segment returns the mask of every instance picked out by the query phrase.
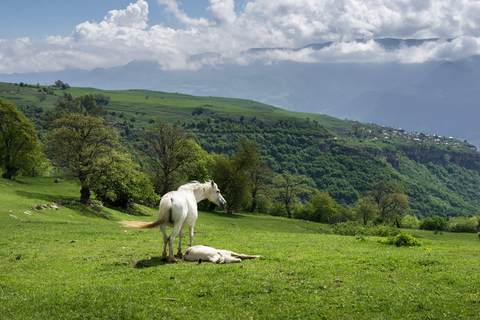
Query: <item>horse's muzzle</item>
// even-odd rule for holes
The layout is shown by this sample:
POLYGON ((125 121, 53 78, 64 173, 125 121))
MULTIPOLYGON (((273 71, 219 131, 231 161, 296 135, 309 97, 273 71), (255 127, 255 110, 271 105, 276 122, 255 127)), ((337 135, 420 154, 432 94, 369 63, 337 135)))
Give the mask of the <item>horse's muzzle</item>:
POLYGON ((223 210, 225 208, 227 203, 226 200, 221 201, 223 200, 220 201, 220 206, 223 210))

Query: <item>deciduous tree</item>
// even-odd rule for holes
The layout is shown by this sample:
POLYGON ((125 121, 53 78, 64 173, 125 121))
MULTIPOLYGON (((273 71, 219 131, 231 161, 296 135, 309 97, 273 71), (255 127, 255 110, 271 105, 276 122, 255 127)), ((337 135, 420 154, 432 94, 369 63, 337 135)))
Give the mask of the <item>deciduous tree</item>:
POLYGON ((102 176, 111 168, 113 163, 121 161, 121 155, 115 151, 120 148, 117 132, 112 128, 107 126, 102 119, 75 113, 53 121, 53 130, 46 135, 46 150, 54 165, 65 168, 67 173, 67 176, 77 181, 81 187, 81 202, 86 204, 90 198, 90 190, 95 187, 102 176))
POLYGON ((179 177, 174 174, 184 169, 195 160, 196 155, 196 151, 184 130, 178 125, 173 126, 164 120, 158 119, 152 126, 145 131, 139 133, 142 143, 137 146, 143 154, 148 166, 150 172, 150 176, 155 187, 155 191, 159 194, 162 195, 174 189, 174 187, 178 187, 179 177))
POLYGON ((292 219, 292 211, 294 203, 297 201, 300 195, 310 193, 305 184, 305 178, 300 175, 293 175, 285 170, 282 175, 278 175, 274 180, 274 184, 276 187, 277 194, 276 197, 279 202, 282 203, 286 210, 288 218, 292 219))
POLYGON ((369 201, 374 205, 378 216, 379 222, 391 222, 400 227, 402 218, 406 215, 410 207, 407 195, 404 192, 404 187, 402 182, 387 182, 382 180, 373 184, 371 190, 366 195, 364 201, 369 201))
POLYGON ((12 179, 20 169, 29 169, 36 165, 37 161, 42 155, 40 143, 32 123, 19 111, 15 105, 3 99, 0 99, 0 168, 4 170, 2 177, 8 179, 12 179))

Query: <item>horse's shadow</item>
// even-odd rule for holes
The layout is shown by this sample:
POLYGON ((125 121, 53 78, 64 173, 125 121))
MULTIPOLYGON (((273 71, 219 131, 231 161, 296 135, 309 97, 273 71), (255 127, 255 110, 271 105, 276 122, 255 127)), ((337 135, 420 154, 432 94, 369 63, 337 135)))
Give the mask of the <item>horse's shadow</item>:
POLYGON ((150 258, 140 260, 134 263, 134 267, 137 269, 141 269, 155 267, 167 264, 169 262, 164 261, 161 257, 148 257, 150 258))

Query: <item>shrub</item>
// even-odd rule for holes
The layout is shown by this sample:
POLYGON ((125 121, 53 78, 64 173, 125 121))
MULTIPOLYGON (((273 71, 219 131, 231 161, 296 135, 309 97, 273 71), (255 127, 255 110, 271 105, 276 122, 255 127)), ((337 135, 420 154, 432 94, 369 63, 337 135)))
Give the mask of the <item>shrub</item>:
POLYGON ((378 225, 374 225, 368 228, 367 231, 369 235, 374 236, 378 236, 385 237, 398 235, 398 234, 402 232, 396 227, 391 225, 387 225, 382 224, 378 225))
POLYGON ((386 242, 386 243, 394 245, 398 247, 405 246, 409 247, 412 246, 421 246, 422 244, 420 241, 411 235, 407 233, 400 233, 394 237, 390 237, 386 242))
POLYGON ((365 235, 366 233, 366 228, 363 226, 354 221, 346 221, 348 222, 344 222, 336 223, 333 227, 333 232, 334 234, 343 235, 355 236, 356 235, 365 235))
POLYGON ((417 217, 408 215, 407 215, 403 217, 401 221, 401 227, 407 229, 418 229, 420 225, 420 223, 417 217))
POLYGON ((336 223, 333 227, 333 234, 356 236, 362 235, 371 236, 380 236, 384 237, 396 235, 400 233, 400 230, 394 226, 386 225, 382 224, 378 225, 374 225, 370 223, 365 226, 358 223, 354 221, 349 221, 345 222, 336 223))
POLYGON ((445 218, 438 216, 433 216, 425 218, 421 221, 420 225, 420 229, 435 231, 446 231, 447 226, 447 222, 445 218))
POLYGON ((449 219, 447 226, 447 230, 451 232, 466 232, 473 233, 477 232, 478 222, 477 218, 456 217, 454 218, 449 219))

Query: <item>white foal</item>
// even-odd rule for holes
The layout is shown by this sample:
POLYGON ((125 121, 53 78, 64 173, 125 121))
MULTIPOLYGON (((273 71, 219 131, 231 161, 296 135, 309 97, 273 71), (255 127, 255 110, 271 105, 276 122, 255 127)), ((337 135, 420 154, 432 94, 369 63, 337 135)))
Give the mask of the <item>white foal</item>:
POLYGON ((199 261, 197 262, 207 261, 220 264, 227 263, 238 263, 242 261, 241 259, 251 259, 261 257, 258 255, 251 255, 239 254, 231 251, 225 250, 221 250, 213 248, 208 246, 203 245, 191 246, 193 247, 188 248, 184 255, 184 260, 189 261, 199 261))

